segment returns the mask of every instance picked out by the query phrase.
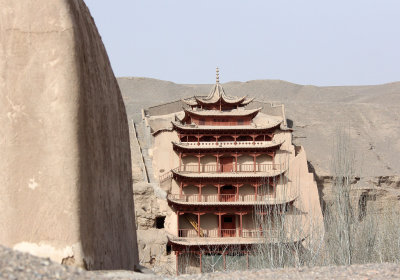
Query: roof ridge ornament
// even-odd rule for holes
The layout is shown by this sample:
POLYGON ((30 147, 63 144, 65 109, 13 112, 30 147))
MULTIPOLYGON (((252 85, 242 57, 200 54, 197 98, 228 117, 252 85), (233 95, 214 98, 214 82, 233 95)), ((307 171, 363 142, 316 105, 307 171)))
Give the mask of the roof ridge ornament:
POLYGON ((216 84, 219 84, 219 69, 220 68, 216 67, 216 84))

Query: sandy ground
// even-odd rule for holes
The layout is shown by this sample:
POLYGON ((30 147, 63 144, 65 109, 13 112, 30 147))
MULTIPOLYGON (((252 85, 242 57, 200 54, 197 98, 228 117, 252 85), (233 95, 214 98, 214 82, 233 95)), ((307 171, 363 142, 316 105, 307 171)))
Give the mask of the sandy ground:
POLYGON ((39 258, 28 254, 22 253, 0 246, 0 279, 30 279, 34 280, 39 279, 400 279, 400 265, 396 264, 378 264, 356 265, 345 267, 331 267, 297 268, 268 270, 225 272, 221 272, 208 274, 190 275, 183 275, 179 277, 162 277, 149 274, 127 271, 87 271, 74 267, 66 266, 54 263, 47 259, 39 258))

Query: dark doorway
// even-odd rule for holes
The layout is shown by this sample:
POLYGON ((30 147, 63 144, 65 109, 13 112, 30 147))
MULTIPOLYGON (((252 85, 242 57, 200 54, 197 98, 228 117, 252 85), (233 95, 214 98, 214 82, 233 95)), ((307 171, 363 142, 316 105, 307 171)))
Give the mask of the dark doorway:
POLYGON ((161 229, 164 228, 165 218, 165 216, 158 216, 160 217, 156 217, 156 222, 155 220, 156 227, 157 229, 161 229))
POLYGON ((233 170, 233 157, 222 157, 224 158, 220 158, 221 171, 224 172, 232 172, 233 170))
POLYGON ((222 237, 235 237, 236 235, 236 229, 235 216, 233 215, 224 215, 222 218, 222 222, 221 229, 222 237))
POLYGON ((220 197, 220 201, 224 202, 235 201, 235 188, 231 185, 226 185, 222 187, 220 192, 221 196, 220 197))

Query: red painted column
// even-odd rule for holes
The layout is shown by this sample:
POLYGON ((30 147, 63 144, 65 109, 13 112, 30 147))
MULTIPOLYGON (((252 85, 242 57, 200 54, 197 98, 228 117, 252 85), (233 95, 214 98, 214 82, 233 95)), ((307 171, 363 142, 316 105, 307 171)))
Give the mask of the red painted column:
POLYGON ((179 219, 180 213, 181 212, 177 211, 177 229, 178 233, 177 236, 180 237, 179 234, 179 219))
POLYGON ((276 170, 275 161, 275 154, 274 152, 272 158, 273 170, 276 170))
POLYGON ((198 215, 198 237, 200 237, 200 213, 196 214, 198 215))
POLYGON ((221 215, 219 212, 218 217, 219 217, 218 228, 218 237, 221 237, 222 236, 221 231, 221 215))
POLYGON ((236 187, 236 191, 235 200, 238 201, 239 201, 239 184, 236 184, 235 187, 236 187))
POLYGON ((202 186, 200 183, 198 186, 198 191, 199 189, 198 194, 198 202, 201 202, 202 200, 202 196, 201 198, 202 192, 202 186))
POLYGON ((226 269, 226 252, 223 252, 223 265, 225 271, 226 269))
POLYGON ((253 158, 253 164, 254 172, 256 172, 256 156, 254 153, 253 158))
POLYGON ((258 186, 259 185, 255 184, 255 201, 257 201, 257 196, 258 186))
POLYGON ((242 213, 238 214, 240 215, 240 225, 239 236, 242 237, 242 233, 243 229, 242 224, 242 220, 243 214, 242 213))
POLYGON ((236 151, 235 156, 235 172, 237 172, 237 164, 238 156, 236 151))
POLYGON ((182 152, 179 152, 179 169, 181 172, 182 160, 182 152))
POLYGON ((200 155, 196 156, 198 157, 198 173, 200 173, 200 155))
POLYGON ((218 201, 221 201, 220 192, 220 186, 221 188, 220 184, 217 184, 218 192, 218 201))
POLYGON ((176 256, 176 274, 178 277, 179 273, 179 251, 177 251, 175 252, 176 256))
POLYGON ((219 172, 219 154, 217 154, 216 157, 216 172, 219 172))
POLYGON ((182 200, 183 190, 183 181, 181 181, 180 184, 180 197, 182 200))

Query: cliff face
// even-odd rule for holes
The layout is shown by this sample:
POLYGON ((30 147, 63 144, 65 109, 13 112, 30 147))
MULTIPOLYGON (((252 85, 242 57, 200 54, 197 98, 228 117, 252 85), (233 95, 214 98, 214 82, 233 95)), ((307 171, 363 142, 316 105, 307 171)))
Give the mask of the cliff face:
POLYGON ((25 1, 0 0, 2 14, 0 36, 0 178, 0 243, 4 245, 45 257, 49 257, 58 262, 67 260, 80 264, 84 264, 90 269, 134 269, 138 261, 135 229, 131 165, 128 126, 125 109, 118 85, 113 73, 104 47, 93 20, 83 0, 25 1))

